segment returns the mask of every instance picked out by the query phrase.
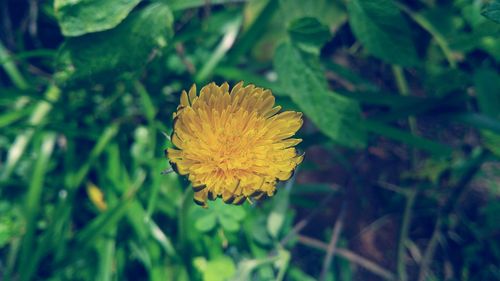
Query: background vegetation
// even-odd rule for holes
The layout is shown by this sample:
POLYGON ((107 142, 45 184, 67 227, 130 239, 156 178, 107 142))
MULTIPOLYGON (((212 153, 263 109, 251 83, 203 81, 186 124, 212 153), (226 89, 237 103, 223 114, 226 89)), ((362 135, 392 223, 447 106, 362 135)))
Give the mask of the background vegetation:
POLYGON ((0 280, 368 280, 500 280, 500 200, 500 73, 500 2, 475 0, 421 1, 364 0, 259 0, 249 1, 227 0, 105 0, 0 0, 0 280), (194 205, 188 182, 174 174, 160 175, 169 166, 162 152, 170 144, 163 134, 171 132, 171 117, 182 89, 212 81, 236 83, 241 80, 274 90, 279 105, 304 112, 307 121, 299 134, 306 157, 293 179, 282 185, 274 198, 251 205, 229 206, 216 201, 207 210, 194 205))

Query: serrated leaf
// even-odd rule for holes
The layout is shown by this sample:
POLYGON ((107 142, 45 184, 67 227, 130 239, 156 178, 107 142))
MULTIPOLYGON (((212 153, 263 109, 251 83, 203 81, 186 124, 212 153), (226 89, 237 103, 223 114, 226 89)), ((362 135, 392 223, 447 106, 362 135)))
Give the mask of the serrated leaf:
POLYGON ((347 17, 345 10, 342 4, 337 1, 325 0, 310 0, 306 1, 300 0, 279 0, 280 4, 280 15, 279 20, 288 23, 295 20, 306 17, 311 17, 316 19, 323 24, 327 25, 332 30, 334 30, 344 23, 347 17))
POLYGON ((331 35, 328 27, 320 22, 315 18, 311 17, 305 17, 292 21, 288 29, 292 42, 304 50, 319 54, 321 47, 330 39, 331 35))
POLYGON ((500 23, 500 1, 496 0, 486 5, 481 14, 487 18, 497 23, 500 23))
POLYGON ((311 56, 300 51, 288 43, 283 43, 276 51, 274 62, 275 68, 277 72, 283 89, 299 107, 323 133, 335 141, 343 145, 351 147, 363 147, 365 144, 365 132, 360 124, 361 117, 360 110, 358 103, 329 90, 327 82, 320 67, 319 61, 317 57, 311 56))
POLYGON ((408 24, 401 14, 394 1, 390 0, 350 0, 347 5, 349 18, 349 23, 354 34, 367 50, 371 54, 380 59, 388 63, 406 66, 414 65, 418 63, 418 59, 408 24))
POLYGON ((55 13, 64 36, 78 36, 89 33, 107 30, 113 28, 123 21, 132 10, 141 0, 59 0, 54 0, 54 7, 55 13))
POLYGON ((59 83, 73 84, 80 82, 95 83, 113 80, 125 73, 132 73, 140 70, 144 66, 154 50, 165 46, 171 37, 173 18, 171 12, 167 6, 160 3, 154 3, 141 10, 133 13, 125 20, 115 28, 107 31, 83 35, 79 37, 69 38, 63 45, 57 57, 57 69, 56 78, 59 83))

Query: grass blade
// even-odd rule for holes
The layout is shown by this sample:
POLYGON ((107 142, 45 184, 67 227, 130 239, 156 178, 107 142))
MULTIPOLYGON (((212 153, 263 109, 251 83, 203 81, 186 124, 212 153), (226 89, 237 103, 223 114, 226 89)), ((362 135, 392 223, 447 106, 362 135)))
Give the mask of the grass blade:
POLYGON ((53 150, 56 137, 54 134, 46 134, 43 139, 39 152, 39 156, 36 162, 33 174, 28 191, 25 210, 26 216, 26 232, 23 238, 21 249, 19 272, 21 272, 21 276, 20 280, 30 280, 32 272, 24 270, 31 261, 31 252, 35 245, 35 234, 37 226, 37 222, 36 218, 40 211, 41 197, 44 180, 51 154, 53 150))

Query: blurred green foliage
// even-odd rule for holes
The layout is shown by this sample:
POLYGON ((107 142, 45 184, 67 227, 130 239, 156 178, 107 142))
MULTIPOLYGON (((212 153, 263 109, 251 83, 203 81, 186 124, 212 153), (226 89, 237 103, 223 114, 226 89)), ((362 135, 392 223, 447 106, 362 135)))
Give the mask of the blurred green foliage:
POLYGON ((0 280, 205 280, 500 280, 500 229, 498 223, 500 187, 500 38, 500 2, 475 0, 418 1, 364 0, 210 0, 50 0, 32 1, 0 0, 0 280), (180 91, 196 83, 199 87, 210 81, 235 83, 241 80, 271 89, 282 107, 304 112, 306 123, 299 134, 306 157, 294 178, 280 185, 277 195, 263 202, 232 207, 215 200, 207 210, 194 205, 188 181, 174 174, 161 175, 169 166, 162 151, 169 146, 172 113, 177 106, 180 91))

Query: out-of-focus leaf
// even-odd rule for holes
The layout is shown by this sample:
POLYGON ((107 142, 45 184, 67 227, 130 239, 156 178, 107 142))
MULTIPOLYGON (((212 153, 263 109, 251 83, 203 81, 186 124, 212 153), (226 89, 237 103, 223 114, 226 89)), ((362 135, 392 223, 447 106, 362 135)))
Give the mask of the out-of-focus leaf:
POLYGON ((499 0, 495 0, 486 5, 481 14, 487 18, 498 23, 500 23, 500 2, 499 0))
POLYGON ((299 268, 297 267, 291 267, 289 273, 289 277, 291 281, 314 281, 317 280, 308 275, 299 268))
POLYGON ((474 80, 477 94, 479 108, 483 113, 492 117, 500 117, 500 76, 497 72, 490 69, 482 69, 477 71, 474 76, 474 80))
POLYGON ((172 35, 172 25, 173 19, 170 9, 165 5, 158 3, 154 3, 141 10, 132 14, 114 29, 102 32, 89 34, 82 36, 68 39, 62 47, 57 57, 58 69, 56 76, 57 82, 72 84, 80 81, 92 83, 113 80, 123 73, 134 72, 141 68, 152 54, 154 50, 165 46, 172 35))
POLYGON ((319 53, 320 48, 330 39, 331 35, 328 27, 319 22, 316 18, 309 17, 305 17, 296 20, 292 22, 288 29, 291 38, 294 43, 298 46, 306 51, 309 51, 315 53, 319 53))
POLYGON ((121 21, 125 19, 130 12, 141 0, 60 0, 54 0, 54 6, 55 14, 59 22, 62 33, 66 36, 78 36, 89 33, 107 30, 117 26, 121 21))
MULTIPOLYGON (((500 76, 497 72, 490 69, 480 69, 475 74, 474 79, 479 107, 482 113, 488 116, 496 119, 500 125, 500 76)), ((500 134, 484 130, 482 132, 485 144, 491 151, 500 156, 500 134)))
POLYGON ((229 217, 237 221, 241 221, 245 218, 246 214, 246 213, 243 207, 227 206, 221 210, 221 213, 228 217, 229 217))
POLYGON ((212 230, 215 226, 217 221, 217 217, 215 213, 213 212, 208 212, 197 219, 195 223, 195 228, 200 231, 203 232, 208 232, 212 230))
POLYGON ((347 5, 350 25, 356 37, 364 46, 368 52, 388 63, 401 65, 405 66, 414 65, 418 62, 416 51, 411 36, 410 30, 406 21, 402 16, 394 1, 390 0, 350 0, 347 5))
POLYGON ((0 250, 9 243, 11 239, 15 237, 20 235, 23 231, 23 225, 19 213, 17 209, 13 209, 13 206, 5 202, 0 202, 0 213, 2 213, 2 216, 0 216, 0 250))
POLYGON ((269 215, 267 222, 267 229, 269 233, 272 238, 277 239, 280 232, 285 221, 286 215, 287 210, 289 202, 289 191, 286 189, 277 194, 274 199, 274 208, 269 215))
POLYGON ((458 69, 442 68, 428 68, 426 78, 424 82, 425 87, 429 96, 436 97, 442 97, 453 92, 465 92, 468 84, 470 85, 471 80, 469 75, 463 71, 458 69), (443 83, 442 81, 447 81, 447 83, 443 83))
POLYGON ((330 30, 334 30, 344 23, 347 18, 345 10, 342 4, 338 3, 341 1, 323 0, 310 0, 306 1, 300 0, 280 0, 280 15, 279 19, 287 23, 294 21, 300 18, 308 17, 315 18, 320 22, 328 26, 330 30))
POLYGON ((236 61, 238 57, 244 54, 253 47, 255 43, 262 35, 266 31, 267 25, 271 20, 279 5, 278 0, 269 0, 260 12, 256 18, 248 28, 237 41, 235 45, 231 50, 228 56, 228 61, 236 61))
POLYGON ((409 145, 429 152, 437 156, 449 156, 452 152, 452 148, 446 145, 426 139, 421 137, 415 136, 410 133, 393 127, 380 122, 365 120, 364 125, 366 129, 377 134, 396 140, 409 145))
POLYGON ((175 11, 193 8, 203 7, 204 6, 211 5, 215 5, 228 3, 235 2, 235 0, 211 0, 208 2, 205 0, 159 0, 164 2, 169 5, 170 8, 175 11))
POLYGON ((318 58, 301 52, 290 44, 286 43, 279 47, 276 51, 274 62, 275 68, 277 72, 283 89, 299 107, 313 122, 323 133, 342 145, 353 147, 363 147, 365 144, 365 132, 359 124, 361 117, 358 103, 348 99, 329 90, 327 83, 319 64, 318 58))
POLYGON ((237 221, 230 217, 226 216, 218 216, 220 224, 224 230, 231 232, 235 232, 239 230, 240 229, 240 225, 237 221))
POLYGON ((219 256, 217 259, 211 260, 207 263, 205 271, 203 273, 203 281, 215 281, 226 280, 231 277, 236 271, 236 267, 232 259, 228 257, 224 256, 219 256))
POLYGON ((262 216, 256 219, 255 219, 249 223, 250 227, 247 227, 246 230, 249 233, 251 233, 253 240, 254 240, 260 244, 263 245, 267 246, 271 245, 273 241, 268 232, 266 228, 261 227, 266 223, 266 217, 262 216))

